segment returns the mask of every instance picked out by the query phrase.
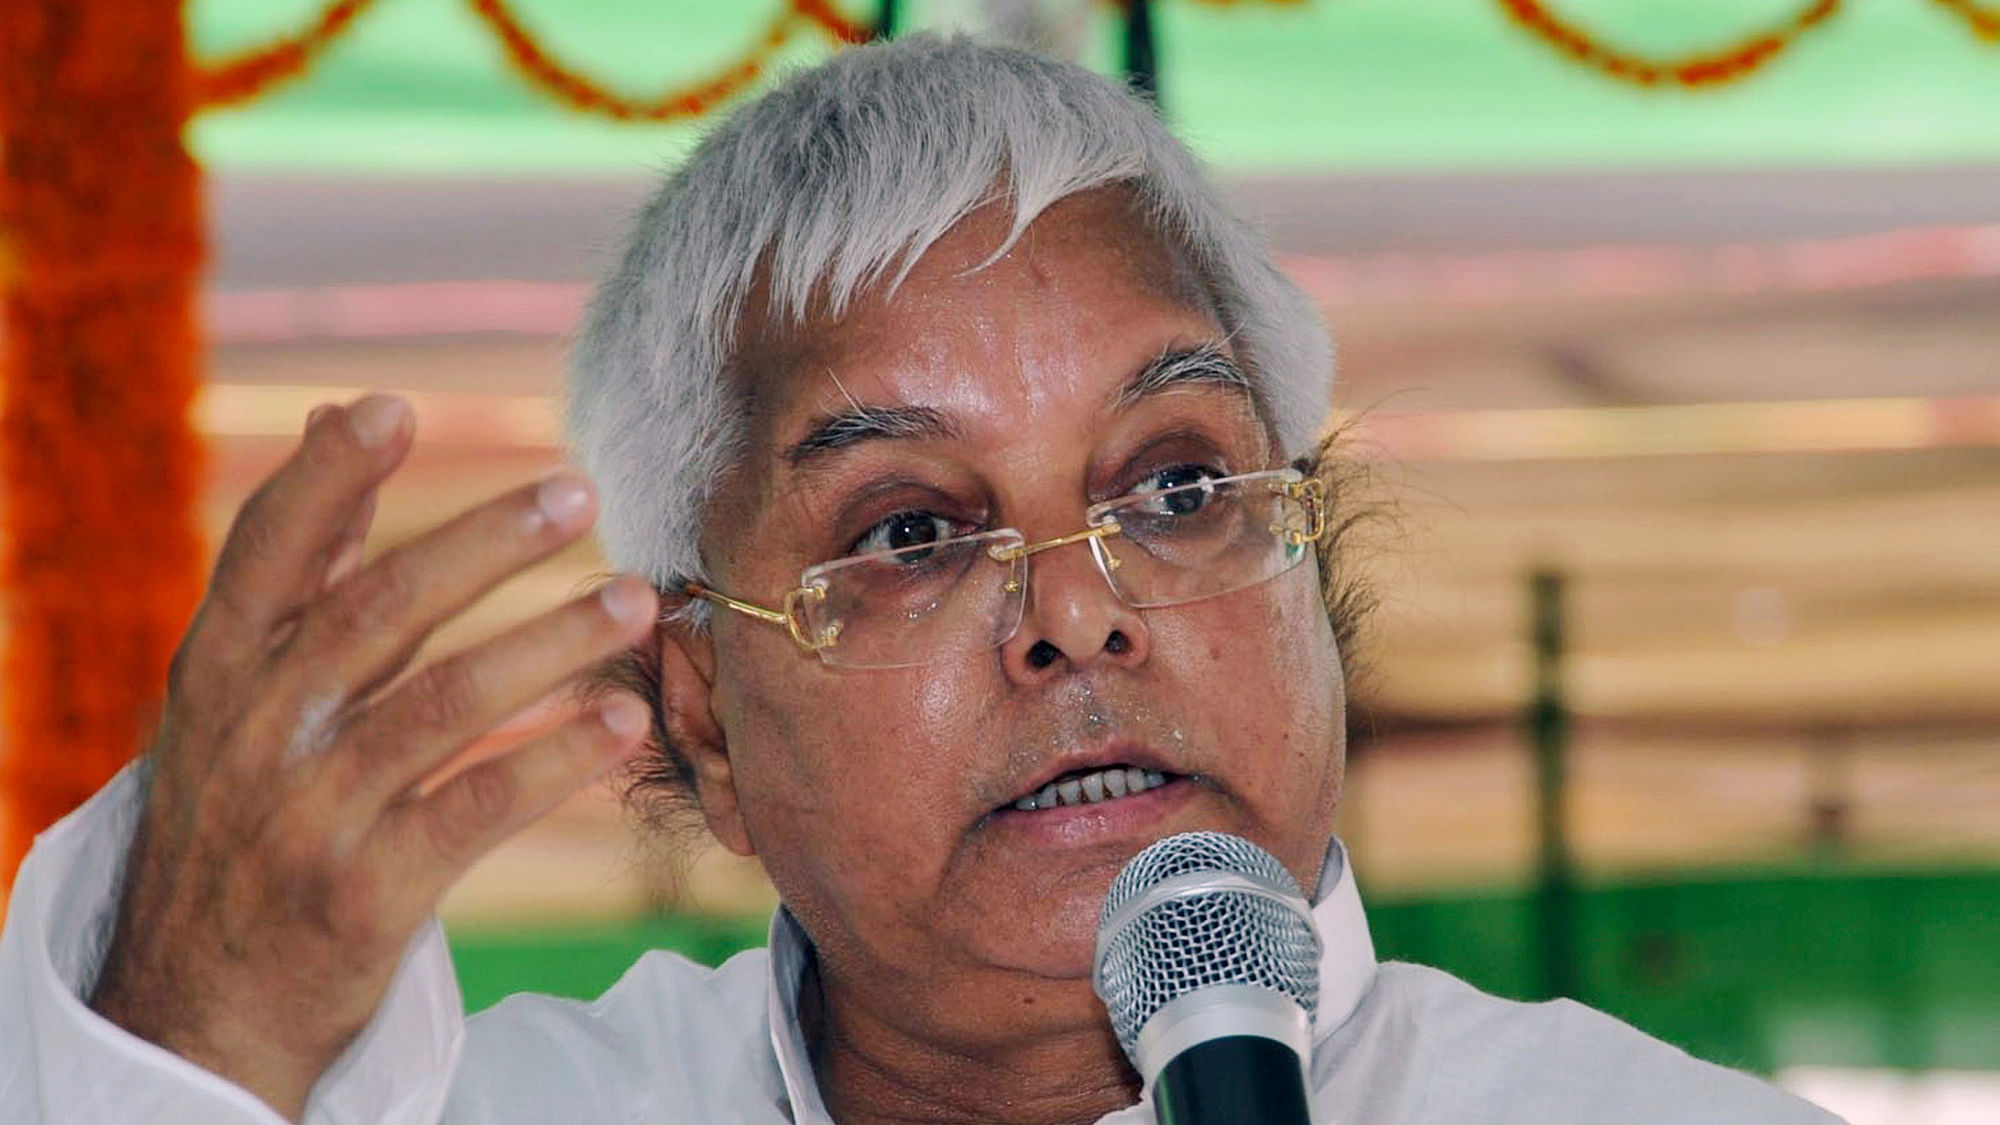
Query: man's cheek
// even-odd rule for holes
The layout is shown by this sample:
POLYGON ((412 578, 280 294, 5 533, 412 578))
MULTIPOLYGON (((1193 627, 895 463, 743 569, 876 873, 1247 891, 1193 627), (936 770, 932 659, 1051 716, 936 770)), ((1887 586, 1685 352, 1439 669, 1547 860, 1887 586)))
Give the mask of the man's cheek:
POLYGON ((826 693, 807 712, 813 717, 795 725, 793 744, 801 748, 801 777, 823 792, 874 811, 868 819, 892 842, 915 824, 956 814, 969 771, 968 755, 992 741, 997 732, 979 730, 979 716, 989 711, 990 679, 953 661, 914 669, 875 670, 837 675, 839 690, 826 693), (911 799, 917 793, 928 794, 924 801, 911 799))
POLYGON ((789 839, 810 838, 813 827, 850 814, 869 763, 858 759, 862 749, 876 745, 851 728, 856 709, 836 701, 821 676, 792 677, 779 673, 739 684, 726 719, 732 765, 740 797, 769 842, 775 832, 789 839))
POLYGON ((1206 648, 1212 661, 1234 680, 1256 682, 1296 664, 1301 653, 1295 650, 1299 637, 1296 606, 1279 590, 1269 585, 1214 600, 1212 611, 1205 615, 1206 648))
POLYGON ((991 712, 994 694, 1001 689, 997 681, 997 652, 983 652, 980 660, 941 660, 930 666, 909 671, 906 683, 896 697, 906 702, 914 742, 927 743, 934 738, 945 740, 947 747, 961 745, 974 729, 981 715, 991 712))

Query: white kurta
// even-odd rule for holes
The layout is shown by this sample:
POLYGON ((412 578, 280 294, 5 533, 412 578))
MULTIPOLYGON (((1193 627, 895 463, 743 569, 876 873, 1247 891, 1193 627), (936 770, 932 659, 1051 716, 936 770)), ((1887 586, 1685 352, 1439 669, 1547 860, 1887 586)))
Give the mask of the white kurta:
MULTIPOLYGON (((368 1028, 316 1087, 308 1108, 309 1125, 599 1125, 830 1125, 795 1014, 811 946, 783 910, 773 921, 770 948, 745 952, 712 970, 665 951, 646 954, 595 1003, 518 995, 466 1021, 442 933, 433 923, 414 939, 384 1005, 368 1028)), ((1376 961, 1354 879, 1336 844, 1316 896, 1314 916, 1325 943, 1310 1078, 1323 1125, 1627 1123, 1823 1123, 1838 1119, 1749 1076, 1696 1060, 1607 1016, 1567 1001, 1529 1005, 1497 999, 1433 968, 1376 961)), ((139 789, 129 769, 82 809, 42 836, 18 877, 0 950, 0 1125, 279 1125, 281 1118, 249 1093, 107 1023, 82 1004, 111 932, 120 866, 138 811, 139 789)), ((1154 1120, 1145 1100, 1102 1119, 1105 1125, 1138 1125, 1154 1120)))

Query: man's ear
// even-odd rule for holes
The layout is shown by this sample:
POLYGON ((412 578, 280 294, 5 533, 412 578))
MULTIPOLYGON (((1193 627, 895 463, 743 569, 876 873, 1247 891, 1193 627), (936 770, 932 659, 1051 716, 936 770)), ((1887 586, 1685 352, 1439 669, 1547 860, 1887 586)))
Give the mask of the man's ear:
POLYGON ((730 851, 745 858, 756 853, 744 823, 725 736, 713 712, 715 661, 712 637, 704 630, 694 629, 676 617, 665 621, 657 632, 660 650, 660 684, 665 735, 674 751, 685 756, 693 771, 701 812, 711 833, 730 851))

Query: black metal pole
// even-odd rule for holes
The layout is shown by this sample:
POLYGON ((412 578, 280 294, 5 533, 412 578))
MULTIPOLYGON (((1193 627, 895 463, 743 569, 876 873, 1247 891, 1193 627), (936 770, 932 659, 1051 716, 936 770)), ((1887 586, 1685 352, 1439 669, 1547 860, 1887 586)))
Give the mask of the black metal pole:
POLYGON ((1126 0, 1126 13, 1124 43, 1124 67, 1128 85, 1136 92, 1158 106, 1160 102, 1156 44, 1151 0, 1126 0))
POLYGON ((1812 732, 1808 748, 1811 774, 1808 813, 1808 841, 1817 858, 1827 861, 1838 861, 1847 855, 1852 826, 1853 792, 1851 749, 1844 732, 1829 729, 1812 732))
POLYGON ((1569 716, 1563 692, 1565 646, 1564 579, 1560 572, 1536 571, 1530 579, 1533 618, 1534 692, 1527 717, 1536 770, 1539 851, 1537 905, 1541 982, 1545 997, 1581 998, 1582 979, 1578 959, 1575 885, 1566 831, 1565 800, 1569 716))

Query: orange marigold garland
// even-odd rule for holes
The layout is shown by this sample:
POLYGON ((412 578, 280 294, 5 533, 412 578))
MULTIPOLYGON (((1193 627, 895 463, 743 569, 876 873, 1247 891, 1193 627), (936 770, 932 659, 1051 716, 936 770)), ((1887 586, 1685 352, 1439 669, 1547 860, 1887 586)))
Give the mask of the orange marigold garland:
POLYGON ((196 104, 203 107, 225 106, 252 100, 278 83, 302 75, 318 56, 377 0, 335 0, 303 31, 288 39, 251 50, 197 72, 194 82, 196 104))
POLYGON ((830 0, 793 0, 792 7, 802 17, 815 25, 838 42, 853 44, 863 43, 873 38, 874 27, 846 18, 830 0))
POLYGON ((701 116, 748 87, 761 76, 771 57, 787 42, 798 23, 810 23, 837 38, 852 42, 867 38, 869 31, 844 19, 826 0, 794 0, 774 18, 749 55, 709 78, 680 89, 647 98, 634 98, 621 95, 555 61, 502 0, 468 0, 473 12, 496 34, 514 67, 544 92, 577 109, 623 120, 662 121, 701 116))
POLYGON ((1990 42, 2000 42, 2000 11, 1984 8, 1975 0, 1934 0, 1940 5, 1960 17, 1977 36, 1990 42))
MULTIPOLYGON (((845 17, 830 0, 790 0, 749 54, 712 77, 681 90, 646 99, 626 98, 557 63, 502 0, 467 0, 473 13, 495 33, 514 66, 544 91, 578 109, 624 119, 657 121, 701 115, 756 81, 771 56, 780 49, 798 24, 810 24, 839 42, 860 43, 872 36, 871 28, 845 17)), ((195 102, 204 108, 226 106, 252 100, 281 82, 300 77, 343 32, 377 0, 333 0, 302 32, 287 39, 249 51, 196 73, 195 102)))
POLYGON ((197 383, 197 285, 204 254, 199 176, 180 139, 190 103, 180 4, 151 0, 5 0, 0 3, 0 190, 14 265, 4 295, 5 338, 0 345, 0 469, 9 530, 0 543, 0 579, 8 595, 0 772, 5 829, 0 836, 0 887, 5 885, 33 835, 76 806, 133 756, 145 740, 174 646, 198 595, 205 555, 193 515, 205 458, 188 416, 197 383))
POLYGON ((1689 87, 1712 86, 1740 79, 1768 64, 1806 32, 1826 22, 1839 8, 1843 0, 1812 0, 1799 13, 1774 28, 1756 34, 1733 47, 1672 61, 1651 60, 1604 44, 1574 24, 1554 14, 1538 0, 1498 0, 1504 10, 1517 23, 1565 55, 1611 77, 1637 85, 1652 86, 1668 83, 1689 87))

